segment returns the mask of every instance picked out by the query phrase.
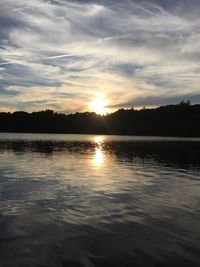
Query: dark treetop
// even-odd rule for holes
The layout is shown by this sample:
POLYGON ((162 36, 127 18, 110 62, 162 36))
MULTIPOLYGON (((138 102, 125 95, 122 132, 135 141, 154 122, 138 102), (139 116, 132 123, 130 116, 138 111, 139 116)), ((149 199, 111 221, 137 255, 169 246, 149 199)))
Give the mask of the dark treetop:
POLYGON ((78 113, 68 115, 55 113, 54 111, 50 110, 30 113, 22 112, 22 111, 11 113, 6 113, 4 112, 0 113, 0 132, 22 132, 45 133, 63 133, 86 134, 111 134, 134 135, 180 136, 187 136, 200 137, 200 104, 191 106, 189 102, 182 102, 177 105, 162 106, 157 108, 151 109, 134 110, 133 108, 127 110, 121 109, 111 114, 103 116, 98 115, 92 112, 78 113))

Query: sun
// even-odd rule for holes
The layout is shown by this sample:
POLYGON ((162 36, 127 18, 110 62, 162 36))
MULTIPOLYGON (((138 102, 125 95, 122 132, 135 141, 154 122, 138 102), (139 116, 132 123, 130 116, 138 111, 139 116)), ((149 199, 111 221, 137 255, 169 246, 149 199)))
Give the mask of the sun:
POLYGON ((101 115, 105 115, 108 111, 108 109, 106 107, 107 101, 104 99, 96 99, 90 103, 91 110, 97 114, 101 115))

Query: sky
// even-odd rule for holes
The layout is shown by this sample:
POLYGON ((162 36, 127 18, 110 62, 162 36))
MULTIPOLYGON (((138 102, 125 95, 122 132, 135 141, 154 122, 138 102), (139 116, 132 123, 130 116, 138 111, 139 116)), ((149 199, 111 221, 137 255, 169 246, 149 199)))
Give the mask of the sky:
POLYGON ((0 111, 13 111, 17 110, 34 111, 52 109, 58 112, 72 113, 76 112, 91 111, 93 101, 104 101, 109 112, 121 108, 153 107, 168 104, 176 104, 183 100, 189 100, 193 103, 200 103, 200 0, 76 0, 0 0, 0 111))

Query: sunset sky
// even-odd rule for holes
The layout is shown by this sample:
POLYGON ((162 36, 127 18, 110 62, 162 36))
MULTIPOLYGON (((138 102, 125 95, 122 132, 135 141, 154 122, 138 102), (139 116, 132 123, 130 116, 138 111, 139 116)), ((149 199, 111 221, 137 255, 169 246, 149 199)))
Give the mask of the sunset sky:
POLYGON ((0 111, 8 111, 23 110, 28 111, 50 109, 65 113, 92 110, 92 106, 99 101, 104 101, 108 112, 121 108, 149 106, 155 106, 178 103, 182 100, 189 100, 193 103, 200 103, 200 0, 194 0, 98 0, 79 1, 59 0, 0 0, 0 111))

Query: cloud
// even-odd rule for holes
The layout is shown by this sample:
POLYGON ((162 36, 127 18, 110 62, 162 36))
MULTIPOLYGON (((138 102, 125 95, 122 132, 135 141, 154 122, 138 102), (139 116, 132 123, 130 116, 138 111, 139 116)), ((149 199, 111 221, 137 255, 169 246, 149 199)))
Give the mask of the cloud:
POLYGON ((7 90, 7 89, 0 88, 0 94, 1 98, 3 96, 15 96, 20 94, 20 91, 11 90, 7 90))
POLYGON ((167 93, 166 95, 153 97, 155 96, 144 97, 132 99, 126 102, 122 102, 117 104, 118 105, 111 105, 110 108, 118 108, 116 109, 123 107, 125 108, 140 107, 140 108, 144 106, 150 107, 166 105, 171 104, 178 104, 182 101, 187 101, 187 100, 191 101, 195 104, 200 102, 200 96, 199 94, 195 95, 189 94, 185 94, 177 96, 169 96, 167 93))
MULTIPOLYGON (((28 110, 41 109, 46 105, 59 111, 82 110, 88 108, 88 103, 96 96, 96 92, 100 92, 109 99, 112 107, 123 107, 124 103, 132 102, 142 105, 158 105, 162 103, 174 102, 184 96, 191 96, 192 101, 194 95, 199 96, 199 84, 200 80, 199 71, 200 48, 198 44, 200 40, 199 30, 200 22, 199 17, 200 5, 198 0, 186 1, 154 0, 150 1, 128 0, 123 1, 115 0, 107 1, 103 0, 75 1, 57 0, 45 1, 41 0, 27 1, 1 0, 0 7, 0 77, 2 86, 6 92, 16 87, 19 93, 14 95, 12 107, 21 108, 28 110), (27 97, 34 96, 33 102, 28 101, 27 97)), ((9 95, 4 93, 4 104, 0 104, 0 108, 6 108, 6 101, 9 110, 10 102, 9 95)))

